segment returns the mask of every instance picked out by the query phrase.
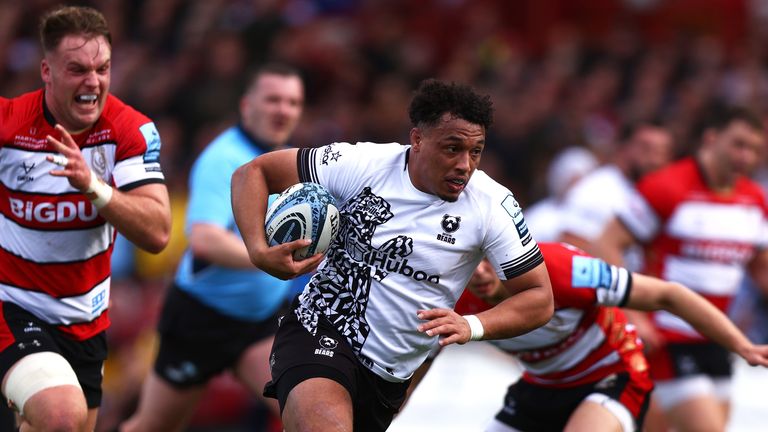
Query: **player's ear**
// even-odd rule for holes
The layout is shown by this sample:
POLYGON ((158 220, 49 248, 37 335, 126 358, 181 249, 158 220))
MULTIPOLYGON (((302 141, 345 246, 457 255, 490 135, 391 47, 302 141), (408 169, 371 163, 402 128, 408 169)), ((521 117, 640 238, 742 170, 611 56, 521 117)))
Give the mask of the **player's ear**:
POLYGON ((41 77, 44 83, 50 83, 51 81, 51 69, 47 59, 43 58, 41 62, 40 70, 41 72, 41 77))
POLYGON ((412 148, 414 152, 420 152, 421 143, 423 138, 422 135, 422 131, 417 127, 413 127, 410 132, 410 141, 412 148))

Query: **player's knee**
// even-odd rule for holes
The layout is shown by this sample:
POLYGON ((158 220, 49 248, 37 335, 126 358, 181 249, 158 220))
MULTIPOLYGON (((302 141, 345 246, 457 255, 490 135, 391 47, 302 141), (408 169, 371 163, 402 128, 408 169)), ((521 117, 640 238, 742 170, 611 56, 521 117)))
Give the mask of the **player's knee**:
POLYGON ((18 361, 7 374, 3 389, 3 393, 10 403, 21 415, 24 420, 36 429, 56 431, 80 431, 85 429, 88 413, 87 405, 81 388, 74 372, 69 364, 61 355, 51 352, 41 352, 29 355, 18 361))

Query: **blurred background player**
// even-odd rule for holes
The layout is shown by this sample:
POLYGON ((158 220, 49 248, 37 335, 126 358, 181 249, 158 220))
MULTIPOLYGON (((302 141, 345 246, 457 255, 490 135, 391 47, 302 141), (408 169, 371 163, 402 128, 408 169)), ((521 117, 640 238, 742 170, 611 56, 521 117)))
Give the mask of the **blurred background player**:
MULTIPOLYGON (((749 270, 760 291, 768 294, 768 236, 765 198, 760 186, 749 178, 764 156, 766 136, 762 120, 748 110, 737 107, 713 111, 702 123, 699 148, 694 155, 648 175, 638 182, 636 191, 625 208, 619 209, 617 217, 609 223, 599 239, 599 247, 609 262, 620 263, 623 251, 637 241, 645 246, 645 273, 683 284, 703 296, 721 310, 726 311, 731 299, 738 289, 745 271, 749 270)), ((652 315, 652 321, 637 320, 639 334, 649 346, 648 355, 656 388, 654 398, 676 430, 724 430, 728 421, 731 375, 731 362, 727 351, 699 333, 673 313, 662 311, 652 315)))
MULTIPOLYGON (((635 182, 642 176, 667 164, 673 156, 673 145, 671 133, 665 128, 653 122, 639 122, 624 126, 617 141, 615 152, 610 162, 603 165, 581 179, 567 192, 562 205, 562 234, 559 240, 572 244, 586 251, 594 252, 593 242, 599 237, 606 223, 610 221, 619 209, 627 206, 631 191, 635 182)), ((635 251, 634 259, 628 261, 627 267, 634 271, 639 269, 639 251, 635 251)))
MULTIPOLYGON (((169 290, 159 323, 160 345, 154 369, 146 379, 137 412, 122 426, 122 431, 180 431, 185 427, 211 378, 228 369, 256 396, 260 397, 269 376, 269 355, 279 314, 288 299, 291 282, 280 280, 254 267, 235 224, 231 209, 230 180, 235 169, 264 153, 285 147, 300 119, 304 102, 304 90, 302 80, 297 70, 282 64, 267 64, 256 72, 240 103, 241 122, 224 131, 201 154, 193 166, 190 178, 190 198, 187 213, 189 247, 180 264, 174 284, 169 290)), ((277 401, 265 400, 277 420, 280 414, 277 401)))
POLYGON ((168 196, 159 162, 160 137, 152 121, 110 94, 112 52, 110 31, 103 15, 94 9, 82 7, 64 7, 47 12, 40 21, 40 37, 44 55, 39 67, 45 88, 10 99, 0 98, 0 191, 10 206, 4 206, 0 220, 0 301, 2 321, 0 328, 0 372, 3 376, 2 390, 10 405, 21 414, 21 430, 93 430, 101 400, 102 365, 107 353, 105 331, 110 323, 107 311, 110 300, 110 259, 116 229, 141 248, 157 254, 169 242, 170 218, 168 196))
POLYGON ((589 174, 599 165, 599 161, 591 151, 581 147, 572 146, 562 150, 553 158, 547 170, 546 182, 549 195, 541 200, 535 202, 525 210, 526 223, 537 241, 542 242, 558 241, 562 234, 563 218, 563 200, 570 189, 584 176, 589 174))
MULTIPOLYGON (((502 408, 486 430, 495 432, 579 430, 629 432, 641 430, 652 386, 647 363, 642 353, 642 343, 619 307, 641 310, 666 310, 678 314, 700 331, 754 365, 768 366, 768 345, 754 346, 725 315, 703 298, 681 285, 636 273, 606 263, 564 243, 539 243, 552 284, 557 312, 548 324, 525 335, 510 339, 490 341, 493 345, 516 356, 525 369, 521 379, 510 386, 502 408)), ((484 260, 476 269, 456 307, 458 313, 477 313, 502 301, 509 296, 492 267, 484 260)))

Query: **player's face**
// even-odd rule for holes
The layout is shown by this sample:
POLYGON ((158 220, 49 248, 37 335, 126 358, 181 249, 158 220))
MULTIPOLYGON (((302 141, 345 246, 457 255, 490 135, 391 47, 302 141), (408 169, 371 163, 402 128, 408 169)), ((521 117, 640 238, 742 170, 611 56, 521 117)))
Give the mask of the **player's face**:
POLYGON ((280 147, 286 143, 295 129, 301 116, 304 102, 304 93, 303 84, 298 76, 287 76, 267 73, 260 76, 254 86, 243 98, 241 104, 241 110, 242 120, 247 130, 260 140, 273 147, 280 147))
POLYGON ((501 292, 502 285, 491 264, 487 259, 483 259, 473 273, 466 288, 476 296, 486 301, 498 296, 501 292))
POLYGON ((102 112, 108 95, 111 75, 111 47, 104 36, 90 38, 80 35, 70 35, 64 37, 56 49, 46 53, 41 65, 41 73, 46 93, 45 102, 56 120, 72 133, 80 132, 92 126, 98 119, 102 112))
POLYGON ((485 143, 485 131, 482 126, 454 117, 449 114, 444 114, 441 120, 436 126, 423 128, 415 128, 411 130, 412 157, 409 166, 409 173, 415 187, 421 191, 435 195, 446 201, 456 201, 479 164, 485 143))
POLYGON ((738 175, 750 176, 760 163, 765 153, 765 136, 763 131, 754 128, 744 121, 733 121, 723 131, 716 135, 715 144, 716 160, 720 162, 723 173, 727 178, 732 178, 738 175))
POLYGON ((633 154, 634 163, 630 175, 636 180, 648 173, 656 170, 671 162, 673 155, 673 143, 671 134, 665 129, 653 126, 643 126, 638 129, 632 138, 633 154))

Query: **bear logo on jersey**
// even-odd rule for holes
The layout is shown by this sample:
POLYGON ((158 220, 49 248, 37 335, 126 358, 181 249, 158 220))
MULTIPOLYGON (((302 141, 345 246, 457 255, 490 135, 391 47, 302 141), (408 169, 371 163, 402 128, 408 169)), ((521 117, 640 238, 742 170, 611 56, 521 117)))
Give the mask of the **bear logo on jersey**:
POLYGON ((445 214, 442 220, 441 225, 443 229, 446 233, 452 233, 458 230, 460 226, 461 218, 460 216, 453 216, 445 214))
POLYGON ((324 335, 320 337, 319 342, 320 346, 327 349, 334 349, 338 346, 338 342, 334 339, 325 335, 324 335))

